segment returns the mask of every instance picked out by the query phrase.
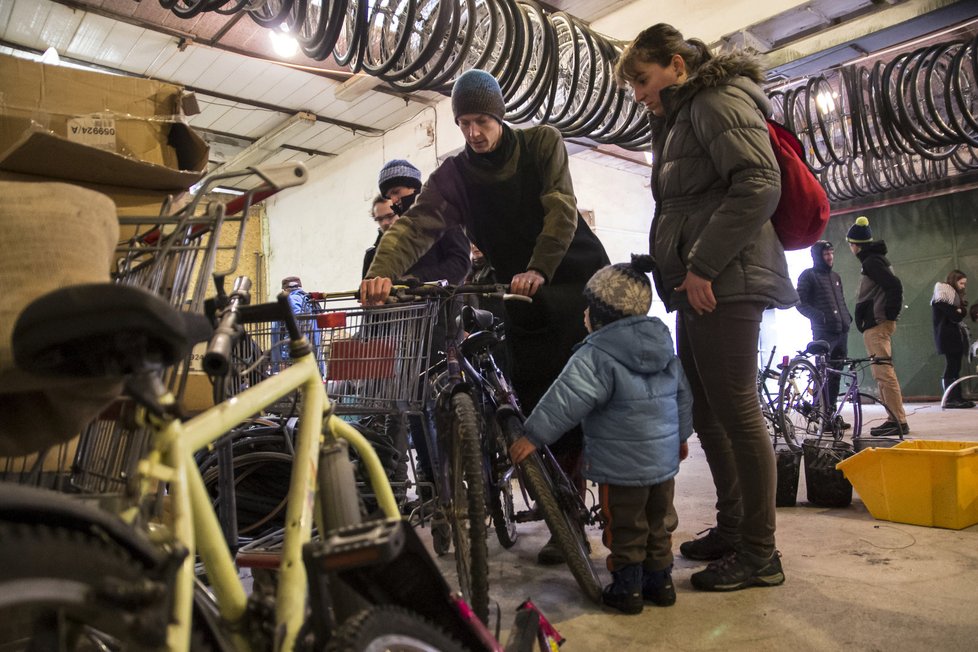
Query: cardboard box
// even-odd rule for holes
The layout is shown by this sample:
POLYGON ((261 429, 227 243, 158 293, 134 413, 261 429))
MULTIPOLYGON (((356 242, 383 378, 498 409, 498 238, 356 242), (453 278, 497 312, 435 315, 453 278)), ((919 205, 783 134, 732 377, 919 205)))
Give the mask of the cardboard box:
POLYGON ((200 179, 207 166, 208 145, 185 123, 183 111, 186 95, 179 86, 148 80, 47 65, 7 56, 0 56, 0 170, 68 181, 154 191, 176 191, 186 189, 200 179))

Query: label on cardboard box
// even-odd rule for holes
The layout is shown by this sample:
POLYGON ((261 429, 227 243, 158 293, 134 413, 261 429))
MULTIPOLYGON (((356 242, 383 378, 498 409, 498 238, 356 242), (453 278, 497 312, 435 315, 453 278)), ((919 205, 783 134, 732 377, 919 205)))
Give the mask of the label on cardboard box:
POLYGON ((116 152, 116 138, 117 132, 115 120, 110 116, 96 115, 71 118, 66 121, 66 133, 68 140, 84 145, 107 151, 116 152))

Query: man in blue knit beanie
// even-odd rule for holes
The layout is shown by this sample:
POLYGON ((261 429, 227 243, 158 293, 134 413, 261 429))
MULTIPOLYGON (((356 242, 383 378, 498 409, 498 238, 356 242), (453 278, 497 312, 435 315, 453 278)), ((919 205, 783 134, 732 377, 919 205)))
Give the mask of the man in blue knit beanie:
MULTIPOLYGON (((545 124, 517 130, 505 124, 505 101, 498 82, 486 71, 470 69, 458 77, 451 94, 453 116, 467 144, 462 152, 445 160, 426 182, 414 203, 383 237, 360 290, 367 304, 379 303, 388 296, 392 278, 397 278, 446 230, 460 224, 496 270, 498 281, 509 284, 511 293, 536 297, 532 304, 516 302, 507 307, 506 338, 514 387, 523 408, 528 414, 561 371, 576 344, 586 335, 581 318, 584 308, 583 287, 596 271, 609 263, 604 247, 579 215, 569 170, 567 152, 558 130, 545 124)), ((581 471, 582 433, 576 426, 551 447, 566 472, 583 486, 581 471)), ((561 563, 563 556, 555 541, 550 541, 538 557, 541 563, 561 563)))

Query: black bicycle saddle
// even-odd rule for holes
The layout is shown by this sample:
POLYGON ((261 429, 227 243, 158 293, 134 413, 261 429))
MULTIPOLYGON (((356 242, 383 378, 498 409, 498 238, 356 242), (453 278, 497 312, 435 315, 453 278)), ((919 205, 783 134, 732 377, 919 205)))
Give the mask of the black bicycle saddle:
POLYGON ((828 342, 824 340, 817 340, 810 342, 806 348, 806 353, 813 355, 824 355, 828 354, 831 348, 828 342))
POLYGON ((37 374, 77 377, 110 377, 121 376, 157 366, 168 366, 186 357, 195 343, 208 339, 212 331, 210 323, 203 315, 176 310, 157 295, 138 287, 105 283, 76 285, 55 290, 35 300, 22 311, 15 325, 12 338, 15 363, 23 370, 37 374))

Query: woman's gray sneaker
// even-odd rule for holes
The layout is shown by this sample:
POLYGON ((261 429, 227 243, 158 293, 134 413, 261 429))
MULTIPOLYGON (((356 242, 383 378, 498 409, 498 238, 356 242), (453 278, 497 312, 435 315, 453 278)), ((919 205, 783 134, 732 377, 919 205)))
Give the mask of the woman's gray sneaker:
POLYGON ((752 561, 749 555, 742 553, 732 553, 720 560, 709 564, 706 569, 693 574, 690 579, 695 588, 707 591, 733 591, 756 586, 776 586, 784 583, 785 577, 780 560, 780 553, 776 551, 770 558, 759 562, 752 561))

